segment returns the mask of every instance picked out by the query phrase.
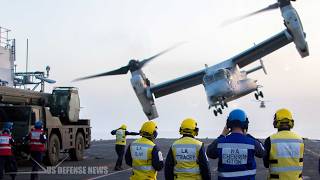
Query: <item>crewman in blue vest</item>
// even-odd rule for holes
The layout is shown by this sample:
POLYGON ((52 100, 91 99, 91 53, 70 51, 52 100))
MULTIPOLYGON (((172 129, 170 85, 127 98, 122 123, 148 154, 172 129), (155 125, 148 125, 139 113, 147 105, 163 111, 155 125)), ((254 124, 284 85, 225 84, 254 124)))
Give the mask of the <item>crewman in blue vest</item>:
POLYGON ((248 127, 249 122, 246 113, 240 109, 236 109, 231 111, 227 120, 226 126, 221 134, 213 143, 209 145, 207 150, 207 154, 209 158, 215 159, 219 158, 218 165, 218 179, 221 180, 235 179, 238 180, 254 180, 256 173, 256 165, 255 156, 261 158, 265 155, 265 150, 263 144, 259 141, 247 133, 248 127))
POLYGON ((140 133, 141 138, 137 139, 128 146, 125 156, 126 164, 132 167, 132 174, 130 180, 157 180, 157 172, 163 168, 164 164, 162 153, 154 142, 157 136, 157 124, 153 121, 148 121, 143 124, 141 128, 140 133))
POLYGON ((291 131, 294 125, 294 121, 291 113, 288 109, 284 109, 280 109, 275 113, 273 122, 274 128, 277 128, 278 132, 268 137, 265 141, 266 155, 263 160, 264 160, 264 166, 269 169, 269 179, 273 179, 288 180, 286 179, 295 180, 302 180, 303 161, 304 149, 304 144, 303 140, 301 136, 291 131))
POLYGON ((208 159, 205 152, 204 143, 194 138, 198 135, 199 128, 198 130, 197 124, 195 120, 190 118, 186 118, 181 124, 179 132, 182 136, 181 138, 175 141, 168 152, 165 164, 165 180, 186 180, 190 179, 195 180, 210 180, 211 176, 208 159))

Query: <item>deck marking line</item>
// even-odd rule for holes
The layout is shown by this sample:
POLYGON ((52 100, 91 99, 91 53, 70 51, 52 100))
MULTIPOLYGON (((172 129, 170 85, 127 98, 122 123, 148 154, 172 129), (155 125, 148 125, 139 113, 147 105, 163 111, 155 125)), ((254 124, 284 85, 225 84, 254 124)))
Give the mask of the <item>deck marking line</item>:
POLYGON ((313 151, 307 148, 305 148, 305 151, 307 151, 311 153, 313 155, 317 157, 319 157, 320 155, 320 154, 313 151))

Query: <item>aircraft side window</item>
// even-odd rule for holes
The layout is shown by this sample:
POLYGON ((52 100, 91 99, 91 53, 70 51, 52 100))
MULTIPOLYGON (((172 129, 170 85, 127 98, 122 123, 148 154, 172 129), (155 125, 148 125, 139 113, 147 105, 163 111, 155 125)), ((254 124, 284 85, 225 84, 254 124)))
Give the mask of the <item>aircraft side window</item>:
POLYGON ((207 83, 209 83, 213 81, 214 80, 213 75, 207 75, 204 77, 204 81, 207 83))
POLYGON ((226 78, 226 74, 225 70, 222 69, 218 71, 214 74, 214 79, 217 80, 225 79, 226 78))
POLYGON ((227 78, 230 79, 232 79, 232 77, 228 71, 227 76, 227 78))

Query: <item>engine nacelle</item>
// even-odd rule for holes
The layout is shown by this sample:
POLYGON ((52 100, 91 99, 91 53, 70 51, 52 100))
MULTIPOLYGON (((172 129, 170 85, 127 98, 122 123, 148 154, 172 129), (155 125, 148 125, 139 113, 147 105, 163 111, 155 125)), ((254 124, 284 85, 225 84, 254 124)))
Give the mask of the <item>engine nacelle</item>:
POLYGON ((155 105, 153 96, 149 92, 149 85, 150 87, 148 80, 142 76, 139 72, 135 73, 132 73, 131 83, 134 90, 142 106, 144 112, 148 118, 150 120, 154 119, 158 117, 158 113, 155 105))
POLYGON ((290 5, 286 6, 281 8, 282 17, 283 15, 285 25, 289 31, 293 38, 293 40, 299 53, 302 56, 300 57, 305 57, 309 55, 308 43, 307 42, 305 39, 306 35, 303 29, 302 23, 296 10, 290 5))

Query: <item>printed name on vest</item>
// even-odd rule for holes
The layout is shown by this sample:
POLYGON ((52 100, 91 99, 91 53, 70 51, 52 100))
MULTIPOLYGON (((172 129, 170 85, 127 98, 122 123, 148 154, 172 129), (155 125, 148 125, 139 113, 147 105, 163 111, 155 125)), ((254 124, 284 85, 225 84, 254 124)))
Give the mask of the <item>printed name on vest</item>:
POLYGON ((40 138, 41 132, 33 132, 35 131, 31 132, 31 139, 39 140, 40 138))
POLYGON ((176 150, 176 160, 179 161, 196 161, 196 148, 194 147, 185 147, 187 148, 181 147, 177 147, 176 150))
POLYGON ((0 137, 0 144, 9 144, 10 138, 9 137, 1 136, 0 137))
POLYGON ((300 156, 300 143, 278 143, 276 144, 277 152, 277 157, 282 158, 299 158, 300 156))
POLYGON ((149 147, 147 146, 139 145, 135 144, 137 145, 132 145, 131 149, 132 151, 132 158, 135 159, 142 160, 146 160, 148 159, 147 155, 148 149, 149 147))
POLYGON ((222 162, 223 164, 234 165, 240 165, 247 164, 248 156, 248 151, 247 149, 233 148, 223 148, 222 151, 222 162))

